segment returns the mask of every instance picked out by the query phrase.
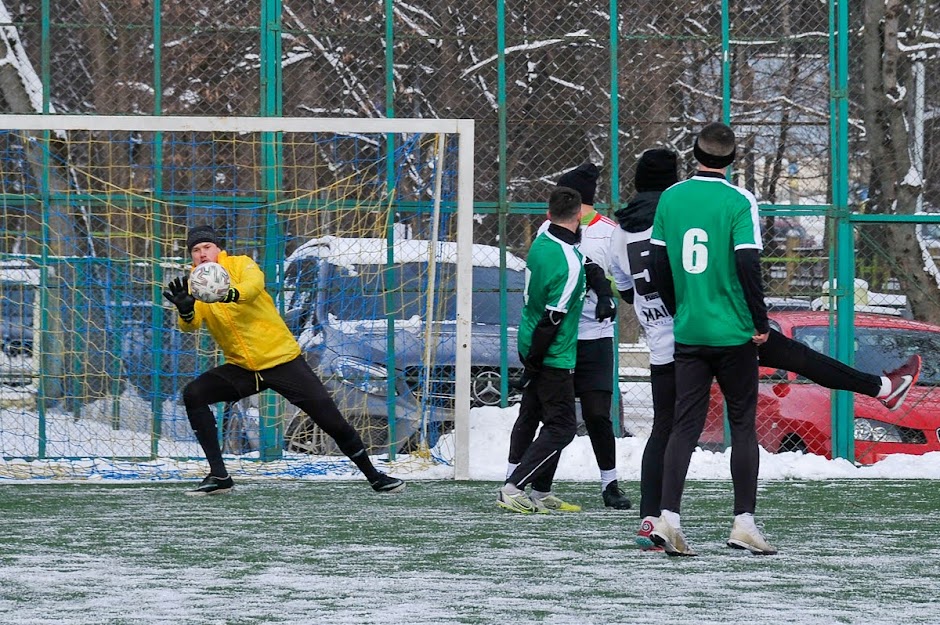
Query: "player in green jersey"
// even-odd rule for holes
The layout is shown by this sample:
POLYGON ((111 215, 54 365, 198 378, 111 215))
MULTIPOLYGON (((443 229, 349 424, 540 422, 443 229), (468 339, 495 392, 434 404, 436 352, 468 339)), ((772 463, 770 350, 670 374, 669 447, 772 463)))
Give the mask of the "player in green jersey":
POLYGON ((585 293, 583 258, 576 247, 580 223, 581 197, 577 190, 557 186, 550 195, 548 206, 550 225, 547 231, 537 237, 530 248, 527 259, 524 309, 518 332, 518 350, 525 369, 522 382, 523 393, 515 428, 526 427, 534 420, 543 423, 538 437, 527 447, 517 465, 499 491, 497 503, 501 508, 520 513, 547 512, 554 506, 550 494, 530 499, 524 488, 539 476, 554 475, 561 451, 573 440, 576 433, 575 397, 573 371, 576 360, 579 321, 585 293))
POLYGON ((735 137, 731 128, 721 122, 705 125, 695 142, 693 153, 699 165, 696 175, 665 190, 657 206, 650 242, 652 246, 652 279, 666 306, 674 312, 676 395, 675 420, 665 452, 661 506, 663 510, 649 537, 671 555, 696 555, 685 539, 680 523, 680 505, 687 469, 705 423, 712 380, 716 378, 725 398, 732 439, 731 471, 734 490, 734 521, 728 545, 767 555, 776 553, 757 528, 753 516, 756 505, 759 456, 755 420, 758 386, 758 346, 768 340, 769 330, 760 269, 761 238, 756 198, 749 192, 726 181, 724 171, 735 159, 735 137))

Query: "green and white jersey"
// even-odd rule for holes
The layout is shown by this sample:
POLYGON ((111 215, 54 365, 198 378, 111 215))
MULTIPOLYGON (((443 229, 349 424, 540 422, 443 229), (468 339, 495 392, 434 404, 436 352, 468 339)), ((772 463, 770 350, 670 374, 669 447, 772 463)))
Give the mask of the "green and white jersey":
POLYGON ((672 186, 662 194, 657 208, 650 243, 666 247, 675 287, 676 307, 674 334, 677 342, 690 345, 731 346, 747 343, 756 332, 737 273, 734 252, 740 249, 762 249, 757 203, 753 194, 730 183, 718 174, 705 172, 672 186))
POLYGON ((579 320, 585 295, 585 278, 582 255, 574 246, 563 241, 547 231, 537 237, 530 248, 527 259, 523 310, 518 333, 518 349, 523 356, 529 353, 534 330, 546 310, 561 312, 565 314, 557 333, 543 360, 543 365, 563 369, 574 369, 576 358, 579 320))

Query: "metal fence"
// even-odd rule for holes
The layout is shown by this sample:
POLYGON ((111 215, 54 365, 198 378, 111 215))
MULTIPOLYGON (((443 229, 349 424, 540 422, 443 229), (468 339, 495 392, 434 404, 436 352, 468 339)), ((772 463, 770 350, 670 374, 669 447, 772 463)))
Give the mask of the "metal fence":
MULTIPOLYGON (((924 0, 807 1, 791 0, 640 2, 484 2, 438 3, 348 0, 323 4, 282 0, 198 0, 186 3, 130 0, 96 2, 35 0, 27 3, 0 2, 0 33, 9 59, 0 70, 0 92, 6 112, 48 114, 468 117, 476 119, 476 241, 523 257, 543 216, 546 194, 562 172, 589 159, 602 167, 597 207, 608 214, 630 200, 635 159, 647 147, 675 148, 690 173, 692 138, 705 122, 723 120, 734 126, 740 145, 732 180, 754 192, 762 205, 767 293, 786 306, 814 308, 832 335, 823 347, 844 361, 856 360, 855 313, 882 296, 893 311, 927 323, 940 323, 935 252, 940 235, 940 153, 936 143, 940 105, 940 12, 924 0)), ((0 222, 0 256, 13 257, 41 239, 36 225, 20 212, 22 192, 5 184, 0 222)), ((829 454, 855 456, 852 396, 837 392, 834 403, 811 408, 836 425, 829 454)), ((642 433, 648 402, 631 377, 624 385, 624 418, 629 429, 642 433)), ((626 311, 620 315, 620 342, 639 342, 638 327, 626 311)), ((927 400, 902 411, 912 423, 921 419, 927 400)), ((768 400, 785 403, 767 384, 768 400)))

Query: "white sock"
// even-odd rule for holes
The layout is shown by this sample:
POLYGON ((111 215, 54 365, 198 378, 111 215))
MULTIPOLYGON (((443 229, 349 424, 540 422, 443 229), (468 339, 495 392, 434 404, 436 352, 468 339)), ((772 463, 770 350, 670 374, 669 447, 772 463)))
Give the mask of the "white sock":
POLYGON ((518 494, 522 491, 515 485, 511 483, 506 483, 502 488, 503 492, 504 492, 508 495, 514 495, 518 494))
POLYGON ((609 470, 600 470, 601 488, 602 492, 606 489, 609 484, 617 480, 617 472, 616 468, 609 470))
POLYGON ((543 499, 551 495, 551 491, 547 492, 538 491, 536 490, 532 490, 529 498, 539 499, 543 499))
POLYGON ((510 478, 509 477, 519 465, 517 464, 519 463, 507 463, 506 479, 510 478))
POLYGON ((680 514, 667 510, 662 510, 662 515, 669 524, 678 530, 681 527, 680 522, 680 514))
POLYGON ((735 522, 743 525, 746 527, 751 527, 755 526, 754 517, 752 513, 743 513, 735 516, 735 522))
POLYGON ((881 376, 881 388, 876 398, 885 398, 890 394, 892 386, 890 380, 885 376, 881 376))

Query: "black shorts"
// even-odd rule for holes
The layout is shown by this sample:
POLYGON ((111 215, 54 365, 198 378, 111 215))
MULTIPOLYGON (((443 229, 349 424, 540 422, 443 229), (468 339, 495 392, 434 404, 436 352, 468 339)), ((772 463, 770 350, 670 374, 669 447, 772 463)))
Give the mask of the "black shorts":
POLYGON ((600 391, 613 392, 613 341, 611 337, 588 340, 577 340, 577 358, 574 373, 574 384, 576 396, 588 391, 600 391))

